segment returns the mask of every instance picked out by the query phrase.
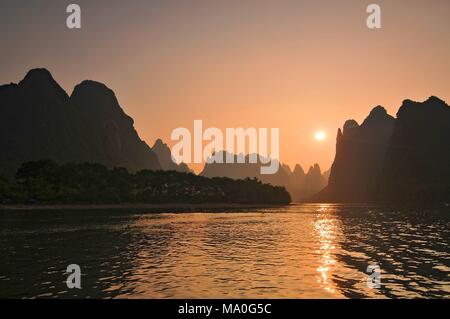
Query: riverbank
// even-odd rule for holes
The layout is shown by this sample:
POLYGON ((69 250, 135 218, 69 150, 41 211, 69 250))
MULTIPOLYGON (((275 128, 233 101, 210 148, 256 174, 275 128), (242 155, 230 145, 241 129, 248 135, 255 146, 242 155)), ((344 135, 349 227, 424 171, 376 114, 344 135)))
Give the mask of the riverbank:
POLYGON ((0 211, 5 210, 16 210, 20 211, 33 210, 189 210, 187 211, 196 210, 221 209, 243 209, 284 207, 289 205, 277 205, 255 204, 218 203, 185 204, 179 203, 168 203, 166 204, 26 204, 4 205, 0 205, 0 211))

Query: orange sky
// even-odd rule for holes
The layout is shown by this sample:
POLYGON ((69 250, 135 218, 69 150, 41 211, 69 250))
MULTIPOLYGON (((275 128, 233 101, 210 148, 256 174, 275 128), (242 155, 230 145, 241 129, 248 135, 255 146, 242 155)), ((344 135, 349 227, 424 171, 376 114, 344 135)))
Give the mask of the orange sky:
POLYGON ((336 132, 346 119, 353 118, 360 123, 374 105, 382 104, 394 116, 404 98, 423 100, 432 94, 450 102, 450 0, 430 0, 362 1, 358 0, 284 1, 254 0, 250 1, 76 1, 82 7, 82 29, 76 31, 65 28, 65 6, 71 2, 43 0, 31 4, 2 1, 0 13, 0 32, 2 43, 0 83, 17 82, 32 67, 46 67, 70 94, 75 84, 87 78, 103 82, 115 91, 121 105, 127 113, 135 119, 135 126, 141 136, 150 146, 158 136, 171 145, 170 134, 175 127, 193 128, 193 119, 202 119, 204 127, 280 127, 280 143, 281 161, 293 165, 299 162, 305 169, 317 161, 323 169, 328 169, 334 157, 336 132), (382 7, 382 30, 369 30, 366 26, 366 6, 374 1, 382 7), (323 130, 329 135, 322 143, 313 139, 316 130, 323 130))

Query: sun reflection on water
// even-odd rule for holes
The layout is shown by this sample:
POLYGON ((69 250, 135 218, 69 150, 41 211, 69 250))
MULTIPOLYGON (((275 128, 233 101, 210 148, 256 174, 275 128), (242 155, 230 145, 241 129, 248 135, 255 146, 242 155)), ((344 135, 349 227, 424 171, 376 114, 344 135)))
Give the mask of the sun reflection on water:
POLYGON ((0 214, 0 221, 9 221, 9 229, 0 230, 0 255, 5 257, 0 264, 0 297, 113 298, 395 298, 449 298, 449 211, 427 212, 393 212, 384 208, 335 204, 309 204, 239 211, 137 213, 86 211, 81 219, 78 211, 40 212, 43 223, 37 223, 29 216, 35 212, 20 214, 13 212, 0 214), (68 260, 76 260, 89 276, 83 277, 82 291, 68 290, 60 276, 68 260), (367 286, 367 266, 374 262, 380 264, 382 275, 381 290, 367 286), (28 285, 42 277, 42 284, 28 285))
POLYGON ((318 283, 323 287, 323 289, 332 294, 336 294, 336 287, 332 280, 333 268, 336 263, 334 256, 334 252, 336 248, 336 236, 337 226, 336 219, 331 214, 331 207, 328 205, 321 205, 317 212, 316 218, 313 223, 315 232, 318 239, 318 247, 317 251, 319 258, 319 264, 317 268, 318 275, 317 278, 318 283))

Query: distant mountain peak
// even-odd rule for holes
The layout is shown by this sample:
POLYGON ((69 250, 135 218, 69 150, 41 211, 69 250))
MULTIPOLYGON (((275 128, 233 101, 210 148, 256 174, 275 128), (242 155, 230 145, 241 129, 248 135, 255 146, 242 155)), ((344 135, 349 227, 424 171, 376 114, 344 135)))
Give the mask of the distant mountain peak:
POLYGON ((431 96, 424 102, 426 103, 433 106, 448 110, 449 109, 449 105, 443 100, 435 96, 431 96))
POLYGON ((359 125, 355 120, 351 119, 345 122, 343 128, 343 134, 344 136, 348 134, 348 133, 354 129, 359 127, 359 125))
POLYGON ((75 86, 75 87, 72 94, 73 97, 75 94, 83 93, 84 95, 85 93, 92 94, 100 95, 100 94, 108 96, 114 96, 114 92, 104 84, 103 83, 91 80, 85 80, 75 86))
POLYGON ((374 107, 364 121, 362 125, 362 126, 366 126, 368 125, 394 121, 394 117, 393 117, 387 113, 386 109, 382 106, 378 105, 378 106, 374 107))
POLYGON ((281 166, 286 172, 287 173, 290 175, 292 174, 292 171, 289 165, 287 164, 282 164, 281 166))
POLYGON ((153 145, 152 150, 156 155, 161 166, 162 170, 185 172, 187 173, 191 172, 190 168, 184 163, 177 164, 175 160, 172 156, 171 151, 168 145, 160 138, 158 138, 153 145))
POLYGON ((46 81, 48 82, 55 81, 49 70, 45 68, 36 68, 28 71, 22 82, 37 81, 46 81))
POLYGON ((388 115, 388 114, 386 110, 383 106, 379 105, 375 107, 374 107, 369 114, 368 118, 373 117, 379 117, 388 115))
POLYGON ((426 102, 433 103, 443 104, 447 105, 447 103, 443 100, 435 96, 430 96, 426 101, 426 102))
POLYGON ((76 85, 70 97, 72 104, 77 106, 77 108, 82 109, 87 115, 94 116, 105 118, 119 118, 131 126, 134 124, 134 120, 126 114, 121 107, 113 90, 112 90, 102 83, 90 80, 83 80, 80 84, 76 85))
POLYGON ((164 147, 168 147, 167 144, 162 141, 162 139, 158 138, 155 142, 152 148, 164 147))
POLYGON ((30 69, 22 81, 19 82, 19 86, 26 89, 30 92, 33 92, 41 96, 57 96, 61 98, 68 98, 68 96, 64 89, 55 81, 51 73, 47 69, 43 68, 30 69))
POLYGON ((307 175, 317 174, 318 175, 322 175, 320 166, 317 163, 311 166, 310 167, 308 171, 307 175))
POLYGON ((443 100, 435 96, 431 96, 423 102, 419 102, 408 99, 404 100, 402 104, 397 113, 397 118, 401 118, 408 114, 413 114, 417 112, 421 112, 423 111, 429 114, 429 111, 435 111, 439 112, 443 111, 445 112, 449 110, 449 105, 443 100))
POLYGON ((301 176, 305 175, 305 173, 301 165, 300 164, 296 164, 293 171, 293 174, 297 176, 299 175, 301 176))
POLYGON ((430 103, 443 104, 447 105, 447 103, 443 100, 436 96, 433 95, 429 97, 423 102, 416 101, 409 99, 407 99, 403 100, 402 107, 403 105, 414 104, 420 104, 425 102, 426 103, 430 103))

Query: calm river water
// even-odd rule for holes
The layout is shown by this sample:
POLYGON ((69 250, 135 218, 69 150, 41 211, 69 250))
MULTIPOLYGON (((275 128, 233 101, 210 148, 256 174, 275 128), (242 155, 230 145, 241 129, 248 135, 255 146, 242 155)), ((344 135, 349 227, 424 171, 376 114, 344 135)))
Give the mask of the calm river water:
POLYGON ((113 298, 355 298, 369 297, 382 298, 436 297, 450 299, 450 208, 403 210, 376 207, 375 206, 319 205, 293 205, 281 208, 186 212, 135 212, 99 210, 85 211, 0 211, 0 297, 5 298, 113 298), (81 269, 81 289, 68 289, 66 283, 68 264, 78 264, 81 269), (381 288, 369 288, 367 267, 374 264, 380 267, 381 288))

